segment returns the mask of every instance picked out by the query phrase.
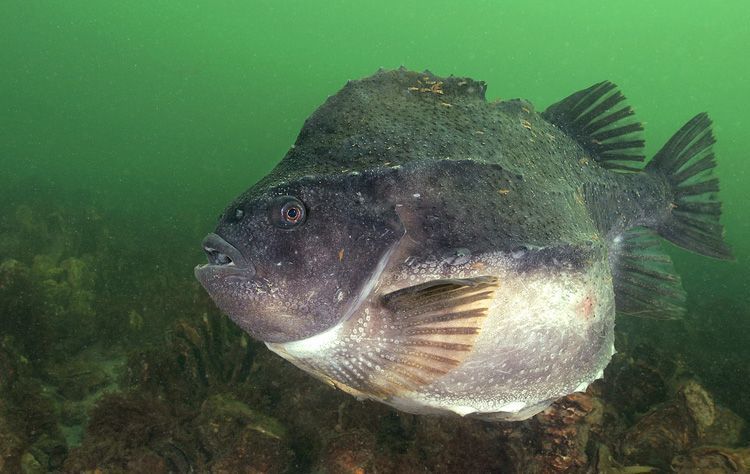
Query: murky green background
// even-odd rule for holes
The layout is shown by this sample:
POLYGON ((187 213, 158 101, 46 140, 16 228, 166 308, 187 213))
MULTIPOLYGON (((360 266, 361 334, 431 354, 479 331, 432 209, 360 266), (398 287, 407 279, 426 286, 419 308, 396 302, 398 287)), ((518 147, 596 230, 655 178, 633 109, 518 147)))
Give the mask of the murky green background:
MULTIPOLYGON (((671 323, 629 322, 663 338, 667 346, 703 355, 703 377, 724 385, 724 398, 746 397, 748 386, 733 369, 750 359, 750 238, 748 132, 750 5, 747 1, 517 2, 479 1, 202 1, 4 1, 0 5, 0 221, 9 233, 23 218, 25 204, 37 214, 46 207, 61 206, 83 220, 69 223, 82 251, 104 244, 120 259, 116 267, 98 269, 97 290, 120 308, 131 306, 147 316, 160 308, 142 306, 144 281, 159 274, 161 291, 187 307, 193 299, 192 266, 204 260, 198 244, 225 205, 271 169, 293 142, 305 118, 348 80, 368 75, 381 68, 429 69, 438 75, 465 75, 488 82, 488 98, 527 98, 540 109, 576 90, 607 78, 619 85, 643 121, 649 154, 653 154, 682 124, 697 112, 708 111, 714 120, 727 236, 737 255, 736 263, 716 262, 678 250, 672 251, 688 292, 692 331, 671 323), (87 236, 95 228, 107 228, 90 243, 87 236), (685 337, 675 342, 669 334, 685 337)), ((32 225, 18 242, 0 242, 0 259, 32 260, 36 246, 32 225)), ((160 322, 178 318, 173 305, 161 312, 160 322)), ((117 341, 117 331, 103 331, 102 336, 117 341)), ((99 296, 98 307, 106 306, 108 300, 99 296)))
MULTIPOLYGON (((174 226, 164 240, 198 239, 227 201, 258 179, 285 154, 307 114, 348 80, 370 74, 380 67, 427 68, 438 74, 467 75, 488 82, 488 97, 525 97, 540 107, 605 77, 619 84, 646 125, 647 146, 654 152, 684 121, 699 111, 709 111, 715 121, 728 235, 739 256, 738 265, 717 265, 703 260, 679 259, 690 287, 703 286, 732 298, 745 293, 747 241, 750 227, 747 211, 747 98, 750 94, 745 46, 750 43, 750 7, 743 1, 585 2, 473 2, 225 1, 211 2, 135 1, 126 2, 66 1, 31 2, 10 0, 0 3, 0 153, 3 181, 83 197, 88 202, 174 226)), ((187 272, 199 254, 196 248, 181 258, 187 272)))

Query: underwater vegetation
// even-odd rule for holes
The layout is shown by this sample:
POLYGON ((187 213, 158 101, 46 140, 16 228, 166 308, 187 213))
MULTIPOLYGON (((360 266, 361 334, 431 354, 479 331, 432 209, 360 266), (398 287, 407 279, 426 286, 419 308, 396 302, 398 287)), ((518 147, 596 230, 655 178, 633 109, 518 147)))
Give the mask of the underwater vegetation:
MULTIPOLYGON (((260 2, 80 1, 34 2, 9 0, 0 4, 0 425, 0 473, 357 473, 541 473, 750 472, 750 273, 747 138, 750 62, 742 59, 741 44, 750 44, 750 2, 424 2, 260 2), (488 81, 488 99, 525 97, 540 111, 578 89, 608 79, 620 85, 644 127, 645 155, 650 158, 692 114, 707 111, 713 121, 726 237, 738 261, 717 263, 663 244, 686 291, 685 314, 673 322, 618 316, 612 332, 616 351, 602 379, 522 422, 494 423, 459 417, 413 416, 339 392, 285 361, 236 327, 214 304, 193 275, 194 264, 206 261, 200 243, 230 199, 260 180, 290 148, 307 116, 347 80, 400 65, 448 74, 464 74, 488 81)), ((447 115, 461 108, 444 84, 422 82, 413 93, 447 115)), ((408 123, 380 142, 357 135, 342 143, 341 155, 359 156, 406 135, 416 135, 408 123)), ((518 116, 519 137, 540 132, 537 122, 518 116)), ((493 201, 513 199, 514 190, 505 185, 493 191, 493 201)), ((431 152, 446 134, 438 129, 421 149, 431 152)), ((459 263, 471 255, 457 247, 445 260, 459 263)), ((424 114, 414 120, 426 129, 434 122, 424 114)), ((476 141, 489 142, 489 133, 477 133, 476 141)))
POLYGON ((741 370, 738 360, 717 371, 711 360, 674 350, 686 341, 713 337, 708 323, 689 329, 700 318, 687 319, 681 331, 645 331, 641 321, 625 320, 617 335, 617 352, 604 377, 586 391, 558 400, 552 407, 524 422, 491 423, 470 419, 408 415, 371 402, 360 402, 311 378, 245 335, 215 309, 185 266, 162 264, 159 272, 132 263, 190 250, 190 235, 184 243, 145 246, 152 236, 127 233, 134 224, 96 209, 60 200, 58 205, 10 202, 12 211, 0 219, 0 452, 0 472, 220 472, 308 472, 331 473, 401 472, 739 472, 750 470, 750 453, 745 423, 750 407, 720 370, 741 370))

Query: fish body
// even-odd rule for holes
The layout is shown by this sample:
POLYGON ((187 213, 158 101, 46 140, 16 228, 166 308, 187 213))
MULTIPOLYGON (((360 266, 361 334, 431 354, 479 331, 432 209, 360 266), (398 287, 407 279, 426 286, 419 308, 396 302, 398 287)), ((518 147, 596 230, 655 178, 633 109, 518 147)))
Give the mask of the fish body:
POLYGON ((721 237, 716 181, 708 176, 714 165, 710 121, 703 113, 687 123, 643 169, 639 124, 612 83, 604 82, 571 95, 540 113, 524 100, 486 102, 484 83, 465 78, 445 78, 399 69, 350 82, 307 119, 294 146, 274 170, 228 207, 214 232, 203 241, 210 263, 196 268, 196 275, 221 309, 241 327, 298 367, 357 397, 374 399, 411 413, 454 413, 492 419, 520 420, 533 415, 561 396, 584 389, 601 376, 613 353, 615 312, 678 318, 685 297, 667 256, 658 250, 658 235, 693 251, 724 259, 731 256, 721 237))

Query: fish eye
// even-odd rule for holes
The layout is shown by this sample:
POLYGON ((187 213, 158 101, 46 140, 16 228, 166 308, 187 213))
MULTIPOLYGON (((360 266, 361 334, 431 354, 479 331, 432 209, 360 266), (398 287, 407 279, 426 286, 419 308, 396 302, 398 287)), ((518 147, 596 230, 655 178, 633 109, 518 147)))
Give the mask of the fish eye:
POLYGON ((284 196, 275 200, 270 209, 271 215, 271 222, 278 227, 284 229, 289 229, 297 226, 303 223, 306 217, 306 212, 304 204, 296 198, 289 196, 284 196))

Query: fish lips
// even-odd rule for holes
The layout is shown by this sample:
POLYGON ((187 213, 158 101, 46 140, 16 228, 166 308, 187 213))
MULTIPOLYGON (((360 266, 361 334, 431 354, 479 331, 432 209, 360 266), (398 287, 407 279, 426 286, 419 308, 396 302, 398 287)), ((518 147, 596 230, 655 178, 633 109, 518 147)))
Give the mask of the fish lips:
POLYGON ((202 243, 203 248, 208 260, 208 264, 197 265, 194 270, 195 276, 210 294, 215 286, 223 282, 250 280, 255 276, 256 271, 253 265, 239 250, 217 234, 211 233, 206 236, 202 243))

